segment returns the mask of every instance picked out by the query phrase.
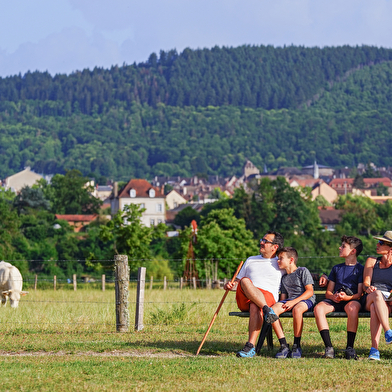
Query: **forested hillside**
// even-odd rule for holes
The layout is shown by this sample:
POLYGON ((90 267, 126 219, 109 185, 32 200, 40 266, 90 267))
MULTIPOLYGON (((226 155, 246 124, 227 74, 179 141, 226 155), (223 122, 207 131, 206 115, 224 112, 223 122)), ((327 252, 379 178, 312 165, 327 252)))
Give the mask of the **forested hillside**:
POLYGON ((189 175, 203 173, 224 175, 239 174, 247 157, 261 168, 266 164, 269 169, 285 166, 309 165, 316 158, 320 164, 339 166, 371 161, 380 166, 392 165, 392 144, 390 134, 392 122, 392 50, 373 47, 304 48, 291 46, 282 48, 241 46, 237 48, 219 48, 183 51, 180 55, 174 51, 152 54, 146 63, 103 69, 86 70, 68 75, 52 75, 37 72, 0 79, 0 179, 29 166, 39 173, 63 173, 67 170, 78 169, 85 175, 103 176, 125 181, 132 177, 150 178, 155 175, 189 175))
POLYGON ((79 110, 85 114, 101 112, 116 101, 146 103, 154 108, 159 102, 172 106, 217 106, 228 105, 270 109, 288 108, 293 109, 309 100, 330 82, 342 79, 346 73, 364 65, 371 65, 392 60, 392 50, 366 46, 358 47, 316 48, 294 47, 275 48, 271 46, 242 46, 237 48, 217 47, 212 49, 194 50, 186 49, 179 56, 175 50, 167 52, 161 51, 159 58, 155 53, 151 54, 147 62, 136 65, 113 67, 109 70, 97 68, 74 73, 70 75, 57 75, 53 77, 47 73, 36 72, 0 79, 0 100, 16 102, 20 100, 59 101, 66 103, 65 111, 79 110))

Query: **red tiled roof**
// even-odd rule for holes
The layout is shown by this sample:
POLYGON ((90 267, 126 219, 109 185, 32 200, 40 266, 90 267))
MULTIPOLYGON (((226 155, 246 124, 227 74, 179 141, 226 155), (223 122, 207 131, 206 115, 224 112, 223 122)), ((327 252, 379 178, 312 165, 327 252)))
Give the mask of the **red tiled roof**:
POLYGON ((141 179, 133 179, 128 182, 128 183, 122 190, 119 195, 118 198, 130 197, 129 191, 133 188, 136 192, 136 198, 141 197, 145 198, 149 197, 149 193, 148 193, 151 188, 155 190, 155 197, 158 198, 163 198, 165 197, 163 193, 161 192, 159 188, 155 187, 152 186, 147 180, 141 179))
POLYGON ((97 214, 87 215, 73 215, 71 214, 65 215, 55 214, 56 218, 60 220, 65 220, 69 222, 90 222, 96 219, 98 215, 97 214))
MULTIPOLYGON (((381 183, 385 185, 386 186, 391 187, 392 185, 392 181, 388 177, 384 177, 382 178, 365 178, 363 179, 366 186, 369 187, 376 184, 381 183)), ((331 181, 329 185, 333 187, 335 185, 339 185, 337 184, 344 185, 345 182, 348 185, 352 185, 354 181, 354 178, 345 178, 347 179, 336 178, 331 181)))

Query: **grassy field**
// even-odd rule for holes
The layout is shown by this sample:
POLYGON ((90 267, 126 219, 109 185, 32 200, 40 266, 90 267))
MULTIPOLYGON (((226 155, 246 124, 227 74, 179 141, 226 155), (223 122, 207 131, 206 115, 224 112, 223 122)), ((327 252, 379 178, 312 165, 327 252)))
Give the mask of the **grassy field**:
MULTIPOLYGON (((228 312, 236 309, 234 294, 230 292, 198 358, 194 355, 223 294, 223 290, 146 290, 144 331, 133 332, 135 291, 131 290, 130 301, 131 328, 129 333, 115 333, 115 313, 114 290, 101 291, 84 289, 75 292, 70 290, 30 290, 30 294, 22 299, 19 308, 13 310, 8 306, 0 310, 1 391, 21 390, 25 391, 112 390, 168 391, 173 389, 191 391, 209 391, 223 388, 228 391, 241 391, 245 390, 266 391, 274 390, 285 391, 358 391, 367 389, 375 391, 391 390, 392 386, 391 368, 392 364, 392 349, 382 342, 380 348, 382 360, 378 362, 369 362, 367 357, 370 346, 369 320, 360 320, 356 343, 356 348, 360 358, 357 362, 343 359, 346 337, 345 320, 330 319, 331 334, 338 358, 334 360, 322 360, 323 346, 314 320, 306 318, 303 339, 304 358, 300 360, 277 360, 273 357, 278 348, 271 352, 264 347, 260 356, 252 359, 237 359, 234 353, 243 346, 247 337, 247 320, 228 316, 228 312)), ((282 319, 289 343, 293 340, 291 320, 282 319)))

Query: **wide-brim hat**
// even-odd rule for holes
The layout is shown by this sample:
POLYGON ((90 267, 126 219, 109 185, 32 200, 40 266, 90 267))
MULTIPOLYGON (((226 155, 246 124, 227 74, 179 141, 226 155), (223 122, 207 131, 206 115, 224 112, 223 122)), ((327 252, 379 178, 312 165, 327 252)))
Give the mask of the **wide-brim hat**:
POLYGON ((392 243, 392 231, 386 231, 383 236, 384 237, 377 236, 373 236, 374 239, 380 240, 392 243))

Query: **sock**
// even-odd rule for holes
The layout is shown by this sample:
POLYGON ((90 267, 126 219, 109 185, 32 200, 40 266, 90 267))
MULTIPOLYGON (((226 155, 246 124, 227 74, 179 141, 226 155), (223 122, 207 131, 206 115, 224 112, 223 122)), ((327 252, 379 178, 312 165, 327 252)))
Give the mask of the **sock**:
POLYGON ((320 331, 320 334, 323 340, 325 347, 332 347, 331 339, 330 338, 330 334, 328 329, 325 329, 320 331))
POLYGON ((346 348, 350 347, 352 348, 354 347, 354 343, 356 335, 356 332, 347 331, 347 346, 346 348))
POLYGON ((270 308, 266 305, 265 306, 264 305, 262 309, 263 311, 264 316, 265 315, 269 313, 270 308))
POLYGON ((294 337, 294 344, 297 345, 298 349, 300 347, 301 337, 301 336, 299 337, 294 337))
POLYGON ((284 337, 280 339, 279 338, 279 342, 281 346, 287 346, 287 342, 285 337, 284 337))

